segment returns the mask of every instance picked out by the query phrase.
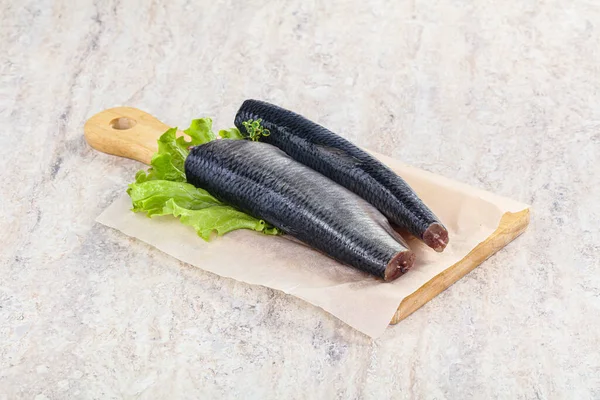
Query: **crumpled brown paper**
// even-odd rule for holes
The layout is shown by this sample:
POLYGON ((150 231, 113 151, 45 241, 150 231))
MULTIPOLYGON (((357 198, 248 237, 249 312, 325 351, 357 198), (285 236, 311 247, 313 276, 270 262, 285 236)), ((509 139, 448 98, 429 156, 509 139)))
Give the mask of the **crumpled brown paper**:
POLYGON ((504 213, 522 211, 529 206, 402 164, 394 159, 370 152, 403 177, 442 221, 450 232, 450 242, 444 253, 437 253, 413 238, 409 243, 418 258, 413 269, 393 282, 387 283, 339 263, 308 247, 280 236, 275 237, 245 230, 236 231, 207 243, 198 237, 193 229, 183 225, 171 216, 148 218, 144 215, 131 212, 131 201, 125 193, 98 217, 97 221, 143 241, 180 260, 216 274, 248 283, 266 286, 298 297, 325 310, 360 331, 375 338, 384 332, 401 301, 435 276, 461 259, 496 230, 504 213))

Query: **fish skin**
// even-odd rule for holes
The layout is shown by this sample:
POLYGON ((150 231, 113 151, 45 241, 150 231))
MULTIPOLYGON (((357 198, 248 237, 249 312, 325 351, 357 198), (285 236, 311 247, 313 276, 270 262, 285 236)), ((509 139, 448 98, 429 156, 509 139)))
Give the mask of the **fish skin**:
POLYGON ((236 207, 254 216, 265 220, 297 239, 341 262, 385 279, 393 280, 410 268, 414 260, 414 255, 403 241, 389 234, 389 221, 370 204, 355 194, 308 167, 297 162, 275 147, 265 143, 242 140, 216 140, 193 148, 185 161, 185 171, 188 182, 197 187, 202 187, 220 200, 236 207))
POLYGON ((260 140, 278 147, 293 158, 317 171, 357 194, 372 204, 392 222, 426 243, 437 251, 443 251, 448 241, 448 232, 441 222, 402 178, 382 163, 344 138, 298 114, 266 102, 255 100, 246 100, 239 109, 235 119, 235 125, 243 134, 247 133, 243 125, 243 121, 262 119, 261 125, 270 131, 269 136, 262 136, 260 140))

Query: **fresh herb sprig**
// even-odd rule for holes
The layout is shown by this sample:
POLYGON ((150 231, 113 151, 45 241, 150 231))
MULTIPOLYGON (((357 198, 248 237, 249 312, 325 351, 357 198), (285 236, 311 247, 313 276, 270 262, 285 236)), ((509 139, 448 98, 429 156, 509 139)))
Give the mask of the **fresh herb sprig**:
POLYGON ((255 141, 259 141, 261 137, 266 137, 270 135, 270 130, 265 128, 262 124, 262 119, 252 120, 254 119, 249 119, 249 120, 242 122, 242 124, 247 132, 247 136, 250 140, 255 141))

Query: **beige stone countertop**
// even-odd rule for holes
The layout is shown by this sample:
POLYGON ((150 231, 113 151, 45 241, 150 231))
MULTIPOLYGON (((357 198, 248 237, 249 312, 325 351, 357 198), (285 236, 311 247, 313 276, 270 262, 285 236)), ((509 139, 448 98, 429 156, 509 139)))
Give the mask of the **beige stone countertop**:
POLYGON ((2 1, 0 6, 0 399, 436 399, 600 399, 600 5, 591 0, 503 1, 302 1, 298 0, 206 1, 2 1), (83 141, 83 123, 96 112, 122 104, 148 111, 170 125, 186 126, 193 117, 213 116, 217 128, 231 127, 236 109, 245 98, 259 98, 299 111, 360 145, 424 169, 532 205, 532 222, 525 234, 375 342, 317 308, 283 293, 222 278, 184 264, 153 248, 93 221, 124 190, 141 164, 95 152, 83 141))

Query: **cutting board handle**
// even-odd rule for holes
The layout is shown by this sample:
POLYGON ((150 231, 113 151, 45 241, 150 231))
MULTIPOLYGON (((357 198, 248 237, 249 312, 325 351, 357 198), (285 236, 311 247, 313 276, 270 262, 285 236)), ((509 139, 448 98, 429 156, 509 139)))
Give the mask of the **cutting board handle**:
POLYGON ((94 148, 102 152, 118 156, 125 157, 149 164, 153 155, 157 150, 157 140, 169 127, 151 115, 139 109, 128 107, 117 107, 106 110, 94 115, 85 123, 84 134, 87 142, 94 148))

